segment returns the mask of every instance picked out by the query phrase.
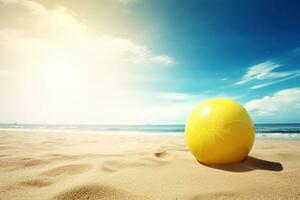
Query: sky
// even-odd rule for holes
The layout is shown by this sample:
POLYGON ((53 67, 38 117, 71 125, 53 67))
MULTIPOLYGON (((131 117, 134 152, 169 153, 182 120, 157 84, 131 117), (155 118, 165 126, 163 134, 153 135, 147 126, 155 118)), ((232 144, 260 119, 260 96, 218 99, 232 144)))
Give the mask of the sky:
POLYGON ((217 0, 96 0, 75 1, 61 0, 0 0, 0 123, 48 123, 71 124, 184 124, 187 117, 193 108, 203 101, 219 97, 232 99, 243 105, 249 112, 255 123, 287 123, 300 122, 300 22, 299 1, 259 0, 231 1, 217 0))

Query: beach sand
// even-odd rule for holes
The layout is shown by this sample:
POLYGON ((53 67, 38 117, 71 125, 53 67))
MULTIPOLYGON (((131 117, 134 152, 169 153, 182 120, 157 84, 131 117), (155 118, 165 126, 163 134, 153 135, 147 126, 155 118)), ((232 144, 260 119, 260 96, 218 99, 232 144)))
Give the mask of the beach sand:
POLYGON ((174 200, 189 199, 193 200, 200 199, 300 199, 300 140, 257 140, 247 160, 239 164, 224 166, 206 166, 198 163, 187 149, 183 136, 163 135, 165 136, 130 134, 126 135, 63 133, 0 131, 0 200, 25 199, 55 199, 59 200, 74 199, 133 199, 174 200))

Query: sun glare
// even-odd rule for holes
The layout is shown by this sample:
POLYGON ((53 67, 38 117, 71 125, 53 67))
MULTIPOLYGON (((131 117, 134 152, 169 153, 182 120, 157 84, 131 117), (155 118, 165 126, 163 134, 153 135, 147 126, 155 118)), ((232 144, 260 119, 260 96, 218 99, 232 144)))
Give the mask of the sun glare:
POLYGON ((75 87, 79 85, 79 78, 78 74, 76 70, 76 66, 72 65, 70 62, 62 61, 59 61, 55 62, 50 62, 44 67, 43 72, 44 76, 43 77, 46 82, 47 88, 53 92, 65 92, 73 90, 75 87))

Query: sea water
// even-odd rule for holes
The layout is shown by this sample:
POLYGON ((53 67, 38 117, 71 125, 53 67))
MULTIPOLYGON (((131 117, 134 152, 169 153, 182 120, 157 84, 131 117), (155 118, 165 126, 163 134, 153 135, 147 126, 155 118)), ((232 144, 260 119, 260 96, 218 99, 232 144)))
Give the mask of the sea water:
MULTIPOLYGON (((102 133, 100 132, 118 133, 120 134, 129 132, 138 134, 141 133, 154 134, 158 135, 161 134, 184 135, 184 125, 77 125, 47 124, 0 124, 0 129, 5 130, 26 130, 30 131, 41 130, 57 131, 78 132, 87 132, 102 133)), ((300 139, 300 123, 292 123, 288 124, 255 124, 256 132, 256 137, 261 138, 286 139, 300 139)))

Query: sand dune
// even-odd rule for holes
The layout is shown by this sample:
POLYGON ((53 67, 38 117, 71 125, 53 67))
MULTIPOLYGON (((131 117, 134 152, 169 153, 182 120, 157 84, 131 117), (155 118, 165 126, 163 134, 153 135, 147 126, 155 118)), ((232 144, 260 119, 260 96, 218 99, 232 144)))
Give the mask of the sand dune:
POLYGON ((24 132, 0 131, 0 199, 50 199, 64 200, 71 199, 134 199, 154 199, 173 200, 187 199, 191 200, 202 199, 300 199, 300 141, 284 140, 257 140, 253 149, 248 158, 240 164, 221 166, 206 166, 196 161, 186 148, 184 138, 179 136, 161 136, 139 135, 115 135, 109 134, 101 135, 93 134, 24 132))

